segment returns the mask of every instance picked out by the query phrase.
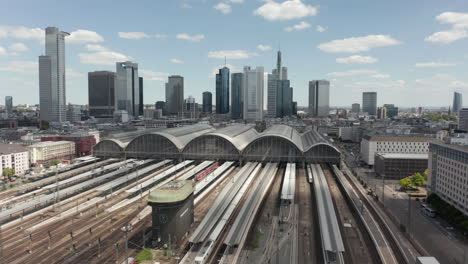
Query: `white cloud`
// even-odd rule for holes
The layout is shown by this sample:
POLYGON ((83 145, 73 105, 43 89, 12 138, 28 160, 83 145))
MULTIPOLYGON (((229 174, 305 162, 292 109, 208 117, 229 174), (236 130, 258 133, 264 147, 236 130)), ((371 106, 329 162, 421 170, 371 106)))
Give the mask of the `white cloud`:
POLYGON ((441 87, 456 88, 468 88, 468 82, 461 81, 456 78, 455 76, 448 74, 436 74, 427 78, 416 79, 415 82, 417 84, 422 85, 426 87, 431 87, 436 89, 437 90, 441 90, 441 87))
POLYGON ((7 53, 6 49, 0 46, 0 56, 6 56, 7 54, 7 53))
POLYGON ((209 58, 222 59, 226 58, 227 59, 246 59, 254 56, 258 56, 258 54, 253 52, 249 52, 244 50, 223 50, 219 51, 211 51, 207 54, 209 58))
POLYGON ((94 31, 80 29, 70 33, 70 36, 66 37, 65 39, 67 44, 75 44, 90 43, 94 43, 103 42, 104 38, 96 32, 94 31))
POLYGON ((169 76, 169 73, 159 72, 153 71, 151 70, 139 69, 139 74, 143 77, 145 81, 165 81, 168 76, 169 76))
POLYGON ((336 61, 337 63, 346 64, 370 64, 374 63, 378 61, 378 59, 370 56, 366 56, 355 55, 348 57, 337 58, 336 61))
POLYGON ((375 75, 371 75, 370 77, 378 79, 385 79, 390 78, 390 75, 388 74, 373 74, 375 75))
POLYGON ((297 19, 306 17, 311 16, 315 16, 318 12, 318 8, 313 6, 304 4, 301 0, 287 0, 281 3, 276 2, 273 0, 266 0, 266 3, 254 11, 254 14, 262 16, 265 19, 271 21, 279 21, 297 19))
POLYGON ((288 32, 297 31, 303 30, 311 27, 311 26, 308 22, 302 21, 301 22, 292 26, 290 26, 283 29, 288 32))
POLYGON ((228 14, 232 12, 232 9, 230 5, 225 3, 221 3, 223 2, 216 4, 213 8, 219 11, 224 14, 228 14))
POLYGON ((131 61, 133 58, 129 56, 116 52, 110 50, 105 47, 98 45, 87 45, 86 47, 91 53, 79 53, 80 62, 84 64, 103 65, 115 65, 116 62, 127 61, 131 61))
POLYGON ((434 33, 431 35, 425 38, 425 41, 433 42, 434 43, 449 44, 460 39, 462 39, 468 37, 468 33, 467 30, 451 29, 453 30, 446 31, 442 31, 434 33))
POLYGON ((318 32, 322 32, 326 31, 326 28, 319 25, 316 27, 316 29, 318 32))
POLYGON ((202 34, 192 35, 194 36, 189 35, 185 33, 180 33, 182 34, 177 34, 176 37, 177 39, 181 39, 190 41, 194 42, 198 42, 205 38, 206 37, 202 34))
POLYGON ((21 43, 15 43, 9 46, 9 50, 16 52, 20 52, 27 51, 28 49, 28 48, 25 44, 21 43))
POLYGON ((416 62, 415 67, 445 67, 456 66, 456 64, 455 63, 451 63, 435 62, 427 62, 423 63, 417 63, 416 62))
POLYGON ((331 77, 346 77, 360 75, 366 75, 375 74, 378 72, 374 70, 360 69, 362 70, 352 70, 341 72, 336 72, 328 73, 327 75, 331 77))
POLYGON ((229 2, 234 3, 242 3, 245 1, 243 0, 228 0, 229 2))
POLYGON ((268 51, 272 49, 272 47, 268 45, 264 45, 260 44, 256 47, 260 50, 263 51, 268 51))
POLYGON ((118 32, 118 34, 120 38, 129 39, 139 39, 147 38, 151 37, 147 34, 143 32, 118 32))
POLYGON ((35 39, 40 41, 44 41, 45 37, 45 34, 43 29, 37 28, 30 28, 22 26, 0 26, 0 38, 5 38, 9 37, 21 39, 35 39))
POLYGON ((468 13, 452 12, 444 12, 437 16, 436 20, 444 24, 450 24, 453 28, 449 30, 436 32, 425 38, 425 41, 433 42, 434 43, 449 44, 460 39, 467 38, 468 36, 468 13))
POLYGON ((170 61, 173 63, 178 64, 183 64, 184 62, 184 61, 174 58, 173 57, 170 61))
POLYGON ((37 74, 38 72, 38 62, 34 61, 11 61, 4 64, 0 65, 0 71, 13 72, 18 73, 33 74, 37 74))
POLYGON ((367 35, 369 36, 347 38, 345 39, 335 40, 318 45, 319 49, 325 52, 336 53, 344 52, 345 53, 355 53, 359 52, 368 51, 373 48, 398 45, 402 43, 388 35, 367 35))

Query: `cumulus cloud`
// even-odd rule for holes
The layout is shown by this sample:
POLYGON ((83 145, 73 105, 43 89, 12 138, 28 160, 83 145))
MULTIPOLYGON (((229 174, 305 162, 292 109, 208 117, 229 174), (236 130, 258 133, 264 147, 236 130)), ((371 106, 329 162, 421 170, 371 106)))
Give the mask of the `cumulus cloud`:
POLYGON ((184 61, 174 58, 173 57, 170 61, 173 63, 178 64, 183 64, 184 62, 184 61))
POLYGON ((347 38, 345 39, 335 40, 318 45, 319 49, 325 52, 336 53, 354 53, 368 51, 373 48, 398 45, 402 43, 388 35, 367 35, 369 36, 347 38))
POLYGON ((146 81, 165 81, 169 75, 169 73, 159 72, 153 71, 151 70, 139 69, 139 73, 145 80, 146 81))
POLYGON ((370 77, 378 79, 383 79, 390 78, 390 75, 388 74, 373 74, 375 75, 371 75, 370 77))
POLYGON ((243 0, 228 0, 229 2, 234 3, 242 3, 245 1, 243 0))
POLYGON ((90 53, 79 53, 80 62, 84 64, 103 65, 115 65, 116 62, 124 61, 128 61, 132 60, 132 57, 110 50, 100 45, 87 45, 86 48, 90 53))
POLYGON ((348 57, 337 58, 336 61, 337 63, 346 64, 370 64, 374 63, 378 61, 378 59, 370 56, 366 56, 355 55, 348 57))
POLYGON ((37 74, 38 70, 38 62, 36 61, 11 61, 0 65, 0 71, 29 74, 37 74))
POLYGON ((268 51, 272 49, 272 47, 268 45, 264 45, 260 44, 256 47, 260 50, 263 51, 268 51))
POLYGON ((90 43, 94 43, 103 42, 104 38, 96 32, 94 31, 80 29, 70 33, 70 36, 66 37, 65 39, 67 44, 75 44, 90 43))
POLYGON ((290 26, 283 29, 287 32, 298 31, 306 29, 311 27, 312 26, 308 23, 304 21, 301 21, 301 22, 292 26, 290 26))
POLYGON ((13 51, 14 52, 20 52, 27 51, 28 49, 28 48, 25 44, 21 43, 15 43, 9 46, 9 50, 13 51))
POLYGON ((45 33, 43 29, 39 28, 30 28, 22 26, 0 26, 0 39, 3 38, 9 38, 7 37, 22 39, 33 39, 41 41, 44 41, 45 37, 45 33))
POLYGON ((8 54, 7 53, 6 49, 1 46, 0 47, 0 56, 4 56, 8 54))
POLYGON ((316 28, 317 32, 322 32, 326 31, 326 28, 322 26, 318 25, 316 28))
POLYGON ((315 16, 318 12, 317 7, 305 4, 300 0, 288 0, 281 3, 276 2, 273 0, 265 0, 267 2, 254 11, 254 14, 262 16, 265 19, 271 21, 280 21, 296 19, 302 18, 310 16, 315 16))
POLYGON ((327 75, 331 77, 347 77, 361 75, 368 75, 375 74, 378 72, 375 70, 361 69, 359 70, 352 70, 341 72, 336 72, 328 73, 327 75))
POLYGON ((186 40, 194 42, 198 42, 204 39, 206 37, 203 34, 191 35, 184 33, 180 33, 182 34, 177 34, 176 37, 178 39, 186 40))
POLYGON ((227 59, 246 59, 254 56, 258 56, 258 54, 253 52, 249 52, 244 50, 222 50, 218 51, 211 51, 207 54, 209 58, 222 59, 226 58, 227 59))
POLYGON ((449 44, 460 39, 467 38, 468 36, 468 13, 454 12, 445 12, 436 16, 436 20, 443 24, 448 24, 453 27, 449 30, 436 32, 425 38, 425 41, 436 43, 445 44, 449 44))
POLYGON ((435 62, 427 62, 423 63, 417 63, 416 62, 415 67, 423 68, 421 67, 445 67, 456 66, 456 64, 455 63, 451 63, 435 62))
POLYGON ((129 39, 139 39, 148 38, 151 36, 143 32, 118 32, 118 34, 120 38, 129 39))
POLYGON ((213 8, 219 11, 224 14, 228 14, 232 12, 232 9, 230 5, 225 3, 221 3, 223 2, 216 4, 213 8))

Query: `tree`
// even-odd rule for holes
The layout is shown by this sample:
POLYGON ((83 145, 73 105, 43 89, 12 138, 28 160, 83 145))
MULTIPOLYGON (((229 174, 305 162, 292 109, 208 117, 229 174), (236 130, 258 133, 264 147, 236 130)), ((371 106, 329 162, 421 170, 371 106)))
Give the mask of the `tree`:
POLYGON ((413 181, 408 177, 401 179, 400 182, 400 186, 404 189, 408 189, 413 187, 413 181))
POLYGON ((411 179, 414 186, 422 186, 426 184, 426 182, 424 178, 425 177, 421 175, 421 173, 417 172, 419 173, 415 173, 411 179))
POLYGON ((428 169, 426 169, 423 174, 424 179, 427 183, 428 176, 428 172, 429 173, 428 169))
POLYGON ((61 163, 60 162, 59 160, 52 160, 49 164, 49 166, 55 166, 61 163))
POLYGON ((6 168, 4 169, 3 170, 3 175, 9 179, 7 180, 11 180, 11 176, 12 178, 15 174, 15 169, 13 168, 6 168))

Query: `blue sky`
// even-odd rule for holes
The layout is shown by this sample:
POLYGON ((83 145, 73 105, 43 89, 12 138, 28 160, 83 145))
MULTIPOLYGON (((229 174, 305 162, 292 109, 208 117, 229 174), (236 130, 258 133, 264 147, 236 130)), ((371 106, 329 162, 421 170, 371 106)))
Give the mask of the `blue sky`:
POLYGON ((269 73, 276 64, 276 51, 280 44, 283 55, 283 64, 289 68, 289 78, 294 89, 294 99, 302 106, 307 105, 308 80, 327 79, 331 81, 330 103, 334 106, 349 106, 356 101, 360 104, 362 91, 378 91, 378 104, 391 103, 401 106, 448 106, 452 102, 453 91, 461 91, 468 98, 468 2, 464 0, 394 0, 390 1, 358 0, 349 1, 337 0, 316 1, 304 0, 215 0, 141 0, 137 1, 105 0, 95 1, 47 0, 35 1, 16 0, 4 2, 0 11, 0 101, 7 95, 12 95, 15 103, 39 103, 37 59, 44 49, 42 28, 53 25, 73 34, 67 39, 66 52, 67 82, 67 102, 79 104, 87 104, 87 72, 98 70, 115 70, 115 62, 130 59, 139 64, 140 73, 145 79, 145 103, 153 103, 158 100, 164 100, 164 85, 168 75, 177 74, 185 76, 185 97, 192 95, 200 103, 202 91, 215 91, 214 71, 224 64, 224 55, 232 72, 240 71, 244 65, 261 66, 269 73))

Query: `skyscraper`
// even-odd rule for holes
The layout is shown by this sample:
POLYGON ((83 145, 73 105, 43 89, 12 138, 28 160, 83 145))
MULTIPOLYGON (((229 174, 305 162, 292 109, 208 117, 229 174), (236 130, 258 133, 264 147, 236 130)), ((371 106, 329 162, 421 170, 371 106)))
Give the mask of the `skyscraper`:
POLYGON ((375 92, 363 92, 363 96, 362 109, 363 112, 368 114, 369 115, 373 115, 373 116, 377 115, 377 93, 375 92))
POLYGON ((129 115, 134 116, 138 116, 140 107, 139 106, 140 97, 139 94, 140 89, 139 87, 138 68, 138 64, 127 61, 125 62, 117 62, 116 65, 117 83, 115 91, 116 103, 116 110, 125 110, 129 115))
POLYGON ((174 75, 168 77, 168 81, 165 86, 166 106, 166 110, 168 114, 178 114, 183 112, 184 96, 184 79, 182 76, 174 75))
POLYGON ((231 118, 234 119, 242 119, 243 117, 243 86, 242 88, 243 82, 243 73, 233 73, 231 76, 231 118))
POLYGON ((225 67, 224 67, 220 69, 218 74, 216 74, 216 113, 219 114, 225 114, 229 113, 229 74, 230 76, 229 68, 225 67))
POLYGON ((11 115, 13 111, 13 97, 11 96, 5 96, 5 100, 6 114, 7 112, 8 116, 12 116, 11 115))
POLYGON ((309 115, 316 117, 324 117, 328 116, 329 112, 329 94, 330 82, 327 80, 314 80, 309 82, 309 115))
POLYGON ((278 100, 277 99, 277 95, 278 85, 277 81, 287 80, 287 67, 282 67, 282 58, 281 51, 277 51, 277 68, 273 69, 271 74, 268 74, 267 78, 267 112, 268 116, 273 117, 278 117, 277 110, 278 108, 276 104, 278 100))
POLYGON ((143 77, 139 77, 139 115, 143 115, 144 104, 143 99, 144 99, 143 94, 143 77))
POLYGON ((360 113, 360 104, 358 103, 353 103, 351 108, 351 112, 354 113, 360 113))
POLYGON ((458 129, 468 131, 468 108, 461 108, 459 112, 459 120, 458 129))
POLYGON ((453 105, 452 110, 457 116, 458 114, 458 113, 463 106, 462 103, 462 94, 457 92, 454 92, 453 105))
POLYGON ((211 114, 212 112, 212 93, 208 91, 204 91, 202 95, 203 99, 202 110, 203 113, 207 113, 211 114))
POLYGON ((263 119, 263 98, 264 76, 264 71, 263 67, 256 66, 256 69, 252 69, 249 65, 244 67, 243 84, 243 117, 245 120, 262 121, 263 119))
POLYGON ((166 109, 166 102, 164 101, 157 101, 155 104, 155 109, 160 110, 161 110, 162 114, 162 115, 166 115, 167 114, 166 109))
POLYGON ((293 115, 292 114, 292 89, 290 86, 290 81, 288 80, 277 80, 276 83, 276 89, 277 87, 276 96, 276 117, 283 118, 281 117, 293 115))
POLYGON ((69 33, 60 31, 55 27, 47 27, 45 31, 45 56, 39 56, 39 79, 40 101, 40 119, 42 120, 58 122, 62 122, 66 121, 67 109, 66 103, 65 66, 65 37, 69 35, 69 33))
POLYGON ((112 118, 115 107, 115 89, 117 78, 116 73, 108 71, 97 71, 93 72, 88 72, 88 93, 89 115, 98 118, 112 118))

